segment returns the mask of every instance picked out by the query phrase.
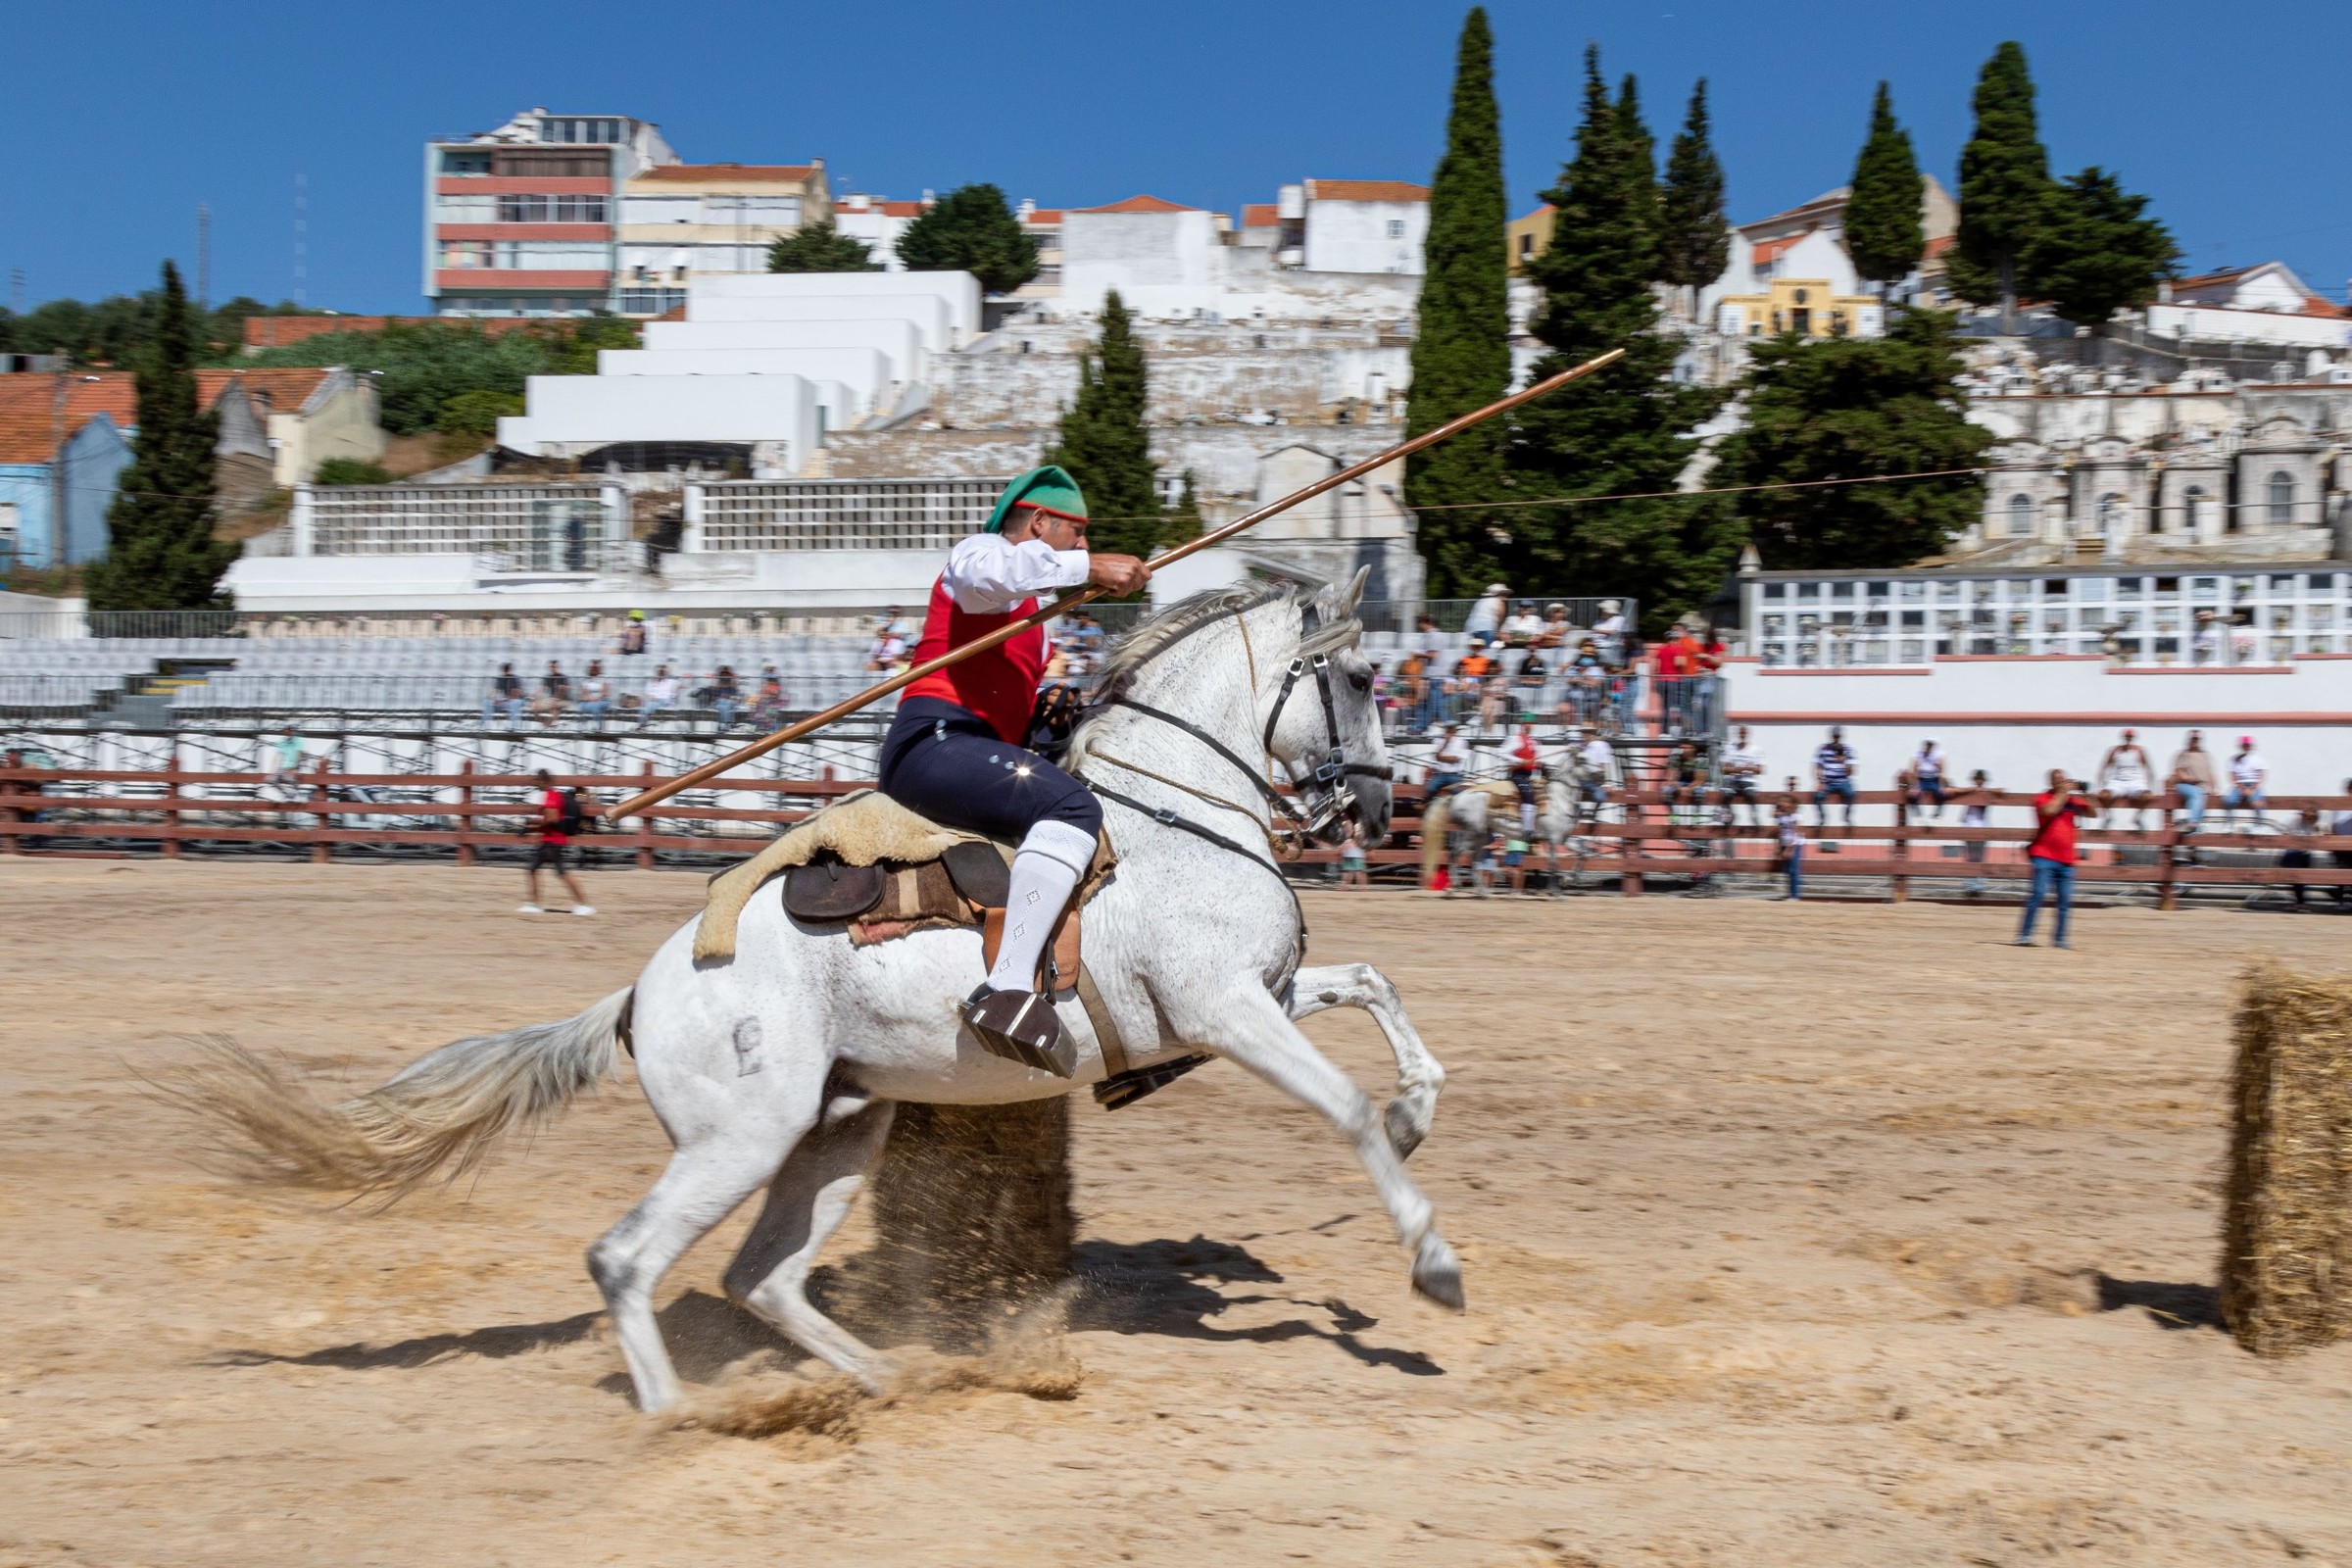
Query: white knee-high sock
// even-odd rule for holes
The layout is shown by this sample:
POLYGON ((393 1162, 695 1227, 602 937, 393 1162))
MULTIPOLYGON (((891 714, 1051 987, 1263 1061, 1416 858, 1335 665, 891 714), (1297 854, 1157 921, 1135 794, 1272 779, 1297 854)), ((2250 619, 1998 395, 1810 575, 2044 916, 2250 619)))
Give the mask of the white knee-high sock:
POLYGON ((1522 837, 1532 838, 1535 832, 1538 810, 1537 806, 1531 803, 1524 803, 1519 806, 1519 813, 1522 830, 1522 837))
POLYGON ((996 963, 987 982, 995 990, 1027 991, 1033 987, 1039 963, 1055 922, 1093 858, 1096 846, 1095 837, 1063 821, 1049 820, 1036 823, 1026 834, 1011 864, 1004 929, 996 963))

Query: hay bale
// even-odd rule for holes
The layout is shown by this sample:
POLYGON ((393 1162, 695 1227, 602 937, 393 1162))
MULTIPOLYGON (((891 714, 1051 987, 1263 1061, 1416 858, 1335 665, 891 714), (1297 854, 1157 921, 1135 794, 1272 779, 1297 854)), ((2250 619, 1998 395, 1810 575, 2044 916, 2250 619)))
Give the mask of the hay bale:
POLYGON ((2266 962, 2248 972, 2238 1014, 2220 1289, 2221 1319, 2243 1347, 2256 1354, 2278 1357, 2352 1335, 2352 977, 2316 979, 2266 962))
POLYGON ((1020 1308, 1067 1280, 1076 1224, 1071 1202, 1068 1100, 1057 1098, 983 1107, 901 1102, 874 1187, 873 1211, 878 1237, 871 1286, 902 1315, 925 1306, 1020 1308))

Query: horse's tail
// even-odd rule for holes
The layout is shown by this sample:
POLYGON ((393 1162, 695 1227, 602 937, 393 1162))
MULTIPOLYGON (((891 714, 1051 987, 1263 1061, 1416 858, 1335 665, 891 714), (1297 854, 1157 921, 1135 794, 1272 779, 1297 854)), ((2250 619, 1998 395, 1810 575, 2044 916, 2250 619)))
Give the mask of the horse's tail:
POLYGON ((210 1151, 214 1167, 251 1182, 398 1200, 444 1170, 452 1181, 479 1164, 505 1131, 549 1115, 614 1070, 633 997, 633 986, 614 993, 572 1018, 455 1042, 421 1057, 379 1088, 337 1104, 323 1104, 287 1069, 225 1040, 205 1040, 201 1057, 158 1086, 230 1139, 210 1151))
POLYGON ((1450 795, 1442 794, 1426 802, 1421 822, 1421 884, 1425 889, 1434 883, 1437 868, 1445 861, 1450 795))

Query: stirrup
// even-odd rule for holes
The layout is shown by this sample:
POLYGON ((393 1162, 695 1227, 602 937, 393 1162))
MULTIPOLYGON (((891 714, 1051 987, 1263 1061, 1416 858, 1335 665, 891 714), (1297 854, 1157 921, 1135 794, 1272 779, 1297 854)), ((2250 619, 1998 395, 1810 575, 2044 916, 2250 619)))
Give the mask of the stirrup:
POLYGON ((1112 1076, 1093 1086, 1093 1097, 1106 1110, 1116 1110, 1134 1102, 1214 1058, 1206 1054, 1189 1054, 1112 1076))
POLYGON ((998 1055, 1067 1080, 1076 1074, 1078 1044, 1064 1035, 1049 998, 1038 993, 995 990, 984 984, 957 1006, 959 1013, 985 1050, 998 1055))

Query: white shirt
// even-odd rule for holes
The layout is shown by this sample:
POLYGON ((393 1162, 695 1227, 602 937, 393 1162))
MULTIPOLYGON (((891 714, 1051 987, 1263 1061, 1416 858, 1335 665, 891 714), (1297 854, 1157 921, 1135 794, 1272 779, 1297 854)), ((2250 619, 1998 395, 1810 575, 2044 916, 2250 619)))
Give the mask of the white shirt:
POLYGON ((675 699, 680 689, 680 682, 676 676, 657 676, 647 683, 644 694, 649 701, 667 702, 675 699))
POLYGON ((2260 788, 2267 774, 2267 763, 2256 752, 2248 752, 2230 759, 2229 769, 2234 783, 2244 789, 2260 788))
POLYGON ((1725 770, 1728 774, 1740 777, 1759 777, 1764 770, 1764 760, 1761 752, 1751 746, 1735 746, 1725 752, 1723 759, 1725 770))
POLYGON ((1087 581, 1091 562, 1087 551, 1056 552, 1041 539, 1028 539, 1015 544, 997 533, 979 533, 960 540, 952 551, 942 577, 956 606, 968 613, 1003 613, 1043 591, 1079 586, 1087 581))
POLYGON ((1502 624, 1500 630, 1505 638, 1531 638, 1541 635, 1544 628, 1542 620, 1531 612, 1512 614, 1502 624))
POLYGON ((1479 598, 1465 618, 1465 631, 1472 633, 1494 633, 1498 626, 1507 607, 1507 599, 1501 595, 1479 598))
POLYGON ((1603 781, 1609 776, 1613 761, 1613 749, 1606 740, 1595 738, 1582 747, 1580 755, 1586 768, 1603 781))

